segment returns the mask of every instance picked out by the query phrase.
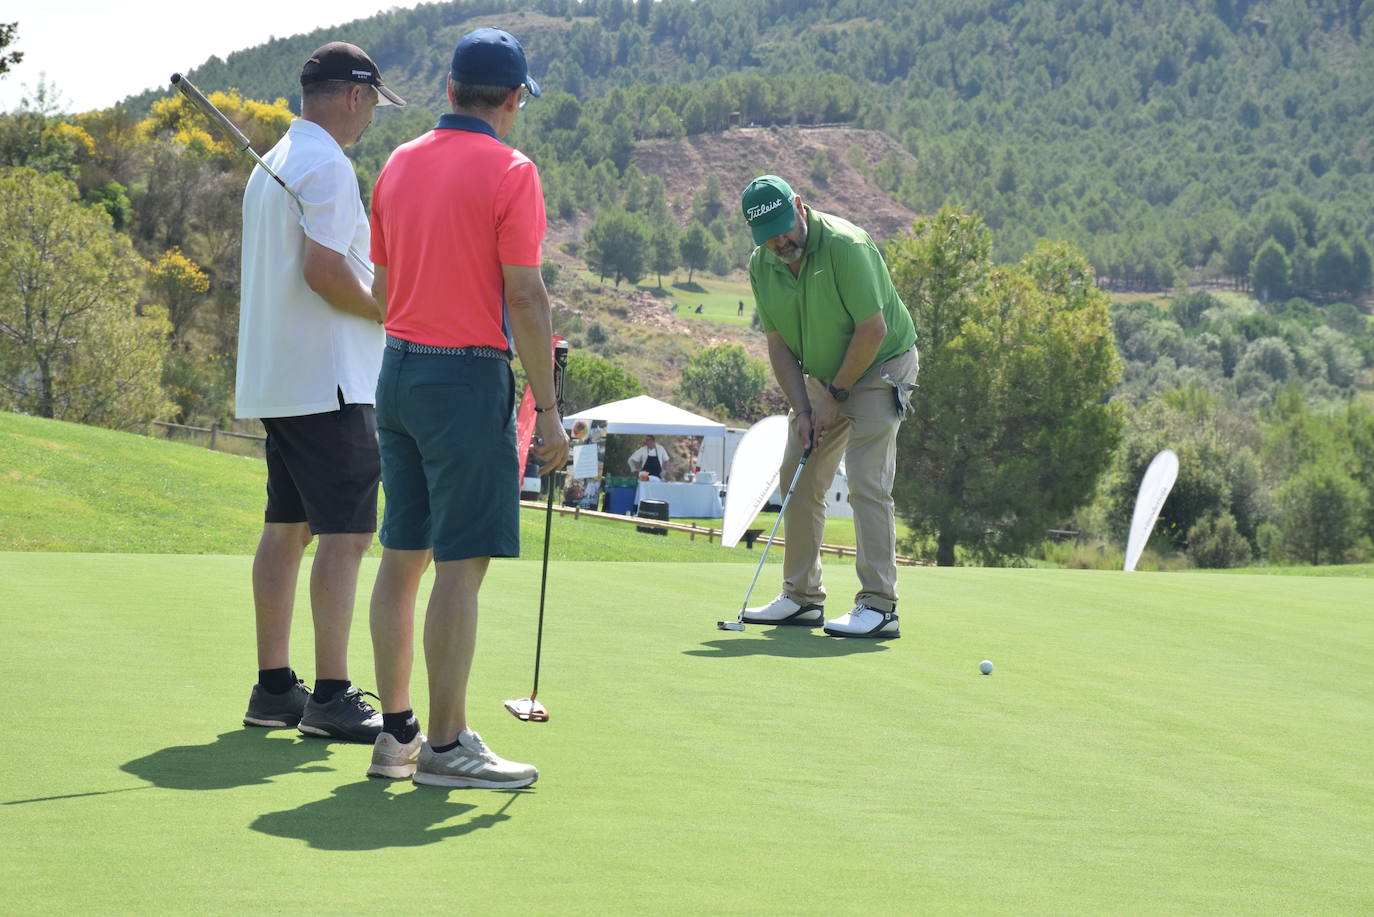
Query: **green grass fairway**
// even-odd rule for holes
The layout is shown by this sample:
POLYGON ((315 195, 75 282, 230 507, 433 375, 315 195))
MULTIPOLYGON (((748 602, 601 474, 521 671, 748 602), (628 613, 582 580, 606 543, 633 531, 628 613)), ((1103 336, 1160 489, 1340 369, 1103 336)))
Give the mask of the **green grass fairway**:
POLYGON ((668 291, 678 306, 678 314, 686 318, 705 319, 746 326, 752 322, 754 308, 753 291, 747 280, 742 282, 711 277, 698 273, 689 285, 685 279, 669 284, 668 291), (744 314, 739 316, 739 304, 742 300, 744 304, 744 314), (697 314, 695 310, 698 305, 702 306, 702 313, 697 314))
MULTIPOLYGON (((522 725, 502 710, 501 699, 529 693, 539 566, 533 560, 495 562, 487 583, 471 703, 473 723, 499 753, 539 764, 543 777, 528 791, 440 790, 364 779, 368 749, 239 727, 254 669, 248 557, 1 553, 0 668, 7 674, 10 748, 0 779, 0 872, 7 914, 511 914, 1367 914, 1374 910, 1374 625, 1369 579, 975 569, 902 569, 904 639, 886 642, 838 641, 796 628, 717 632, 714 620, 734 615, 752 571, 722 564, 553 563, 541 692, 552 722, 522 725), (976 673, 983 657, 998 664, 990 678, 976 673)), ((353 677, 371 687, 365 604, 376 561, 366 561, 353 649, 353 677)), ((827 567, 836 612, 856 585, 848 563, 827 567)), ((299 614, 295 665, 310 678, 308 614, 299 614)))
MULTIPOLYGON (((744 326, 751 325, 754 307, 752 287, 747 280, 731 280, 696 272, 690 284, 684 276, 664 277, 664 287, 657 286, 657 277, 649 274, 636 287, 659 297, 667 297, 669 307, 676 303, 679 317, 690 319, 704 319, 744 326), (742 316, 737 313, 740 300, 746 305, 742 316), (699 314, 694 311, 699 304, 704 310, 699 314)), ((597 284, 611 284, 610 280, 604 281, 593 272, 583 272, 583 278, 597 284)))

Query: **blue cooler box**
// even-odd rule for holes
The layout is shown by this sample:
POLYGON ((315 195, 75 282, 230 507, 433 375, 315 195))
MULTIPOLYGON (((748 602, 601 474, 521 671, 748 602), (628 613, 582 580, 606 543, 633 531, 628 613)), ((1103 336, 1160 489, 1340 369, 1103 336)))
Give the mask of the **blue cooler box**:
POLYGON ((609 486, 607 490, 607 511, 614 514, 629 515, 634 504, 634 499, 636 488, 632 486, 609 486))

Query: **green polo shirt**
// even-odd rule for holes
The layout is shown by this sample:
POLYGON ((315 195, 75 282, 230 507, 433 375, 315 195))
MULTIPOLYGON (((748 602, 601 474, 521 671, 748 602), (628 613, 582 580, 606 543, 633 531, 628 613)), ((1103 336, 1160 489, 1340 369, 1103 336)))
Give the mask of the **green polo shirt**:
POLYGON ((881 311, 888 329, 872 365, 877 365, 913 347, 917 336, 910 314, 897 294, 882 256, 866 231, 838 217, 810 209, 808 219, 808 237, 798 275, 794 277, 788 266, 762 245, 753 252, 748 271, 764 332, 777 332, 799 362, 804 373, 829 384, 841 366, 856 324, 881 311))

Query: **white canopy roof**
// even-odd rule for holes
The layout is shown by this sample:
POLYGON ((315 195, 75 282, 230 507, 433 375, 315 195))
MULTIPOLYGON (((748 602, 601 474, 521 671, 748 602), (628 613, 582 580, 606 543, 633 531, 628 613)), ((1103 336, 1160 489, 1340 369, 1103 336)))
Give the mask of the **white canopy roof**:
POLYGON ((695 414, 645 395, 641 395, 591 408, 564 418, 565 426, 571 427, 574 421, 606 421, 608 434, 649 434, 724 437, 725 425, 695 414))

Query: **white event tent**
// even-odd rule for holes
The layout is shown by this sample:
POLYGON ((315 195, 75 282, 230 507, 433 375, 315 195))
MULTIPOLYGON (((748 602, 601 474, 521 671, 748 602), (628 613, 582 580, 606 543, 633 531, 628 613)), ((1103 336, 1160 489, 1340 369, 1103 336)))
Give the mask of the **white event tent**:
POLYGON ((722 468, 726 426, 646 395, 631 398, 608 403, 585 410, 564 418, 564 425, 570 428, 575 421, 606 421, 608 434, 674 435, 703 436, 702 452, 710 446, 720 452, 722 468))

